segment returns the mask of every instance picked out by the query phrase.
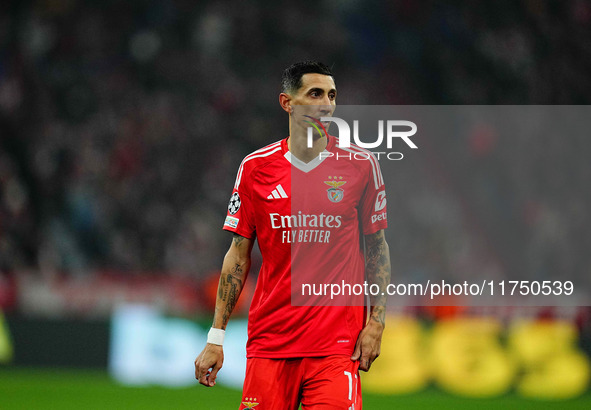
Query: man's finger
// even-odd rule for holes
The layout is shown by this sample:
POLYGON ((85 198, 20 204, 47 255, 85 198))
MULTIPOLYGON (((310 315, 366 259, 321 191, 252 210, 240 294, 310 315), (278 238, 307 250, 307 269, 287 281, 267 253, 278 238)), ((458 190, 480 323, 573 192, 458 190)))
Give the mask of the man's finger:
POLYGON ((200 367, 199 370, 201 376, 199 379, 199 383, 203 385, 208 387, 213 386, 213 385, 214 384, 210 385, 209 380, 211 372, 211 370, 210 370, 212 366, 207 366, 209 367, 200 367))
POLYGON ((370 360, 366 359, 361 359, 360 362, 359 370, 365 371, 367 372, 371 366, 371 364, 370 360))
POLYGON ((222 365, 218 362, 213 367, 211 372, 209 376, 209 386, 211 387, 215 385, 215 381, 217 376, 218 371, 221 369, 222 365))
POLYGON ((356 344, 355 349, 352 356, 351 355, 351 360, 354 361, 358 360, 361 354, 361 345, 359 339, 356 344))
POLYGON ((201 377, 202 373, 200 369, 200 364, 198 360, 199 359, 196 359, 194 365, 195 363, 195 379, 199 380, 201 377))
POLYGON ((205 386, 209 386, 208 381, 208 377, 209 371, 201 373, 201 375, 199 379, 199 383, 205 386))
POLYGON ((201 376, 199 379, 199 383, 205 386, 208 386, 209 388, 209 382, 208 380, 210 372, 208 368, 207 370, 203 371, 201 371, 201 376))
POLYGON ((361 355, 360 362, 360 370, 367 371, 368 371, 371 364, 370 354, 366 351, 369 349, 365 349, 362 353, 361 355))

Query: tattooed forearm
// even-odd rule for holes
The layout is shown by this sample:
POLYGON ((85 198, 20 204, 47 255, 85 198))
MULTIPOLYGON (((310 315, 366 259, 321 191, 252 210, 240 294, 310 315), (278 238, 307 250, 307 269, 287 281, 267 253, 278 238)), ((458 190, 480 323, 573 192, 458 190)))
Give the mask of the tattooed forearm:
POLYGON ((234 235, 230 249, 224 259, 218 287, 213 326, 217 328, 225 329, 231 314, 236 305, 248 273, 250 266, 250 254, 252 247, 252 240, 238 235, 234 235))
POLYGON ((228 296, 231 289, 236 288, 237 283, 234 281, 237 281, 241 288, 242 284, 242 280, 239 278, 242 277, 243 270, 240 264, 236 264, 230 271, 227 275, 222 274, 220 278, 218 289, 218 298, 224 301, 228 301, 229 300, 228 296), (236 275, 236 277, 233 276, 236 275))
POLYGON ((365 236, 366 275, 370 284, 377 284, 380 290, 377 295, 370 295, 371 308, 370 315, 371 320, 380 323, 383 327, 385 324, 385 309, 387 297, 387 287, 390 282, 391 271, 389 249, 388 245, 385 239, 384 232, 381 230, 374 234, 365 236))
POLYGON ((228 321, 231 313, 235 307, 243 285, 242 276, 243 271, 239 264, 236 264, 229 273, 221 275, 218 291, 218 297, 223 302, 222 320, 224 328, 228 321))

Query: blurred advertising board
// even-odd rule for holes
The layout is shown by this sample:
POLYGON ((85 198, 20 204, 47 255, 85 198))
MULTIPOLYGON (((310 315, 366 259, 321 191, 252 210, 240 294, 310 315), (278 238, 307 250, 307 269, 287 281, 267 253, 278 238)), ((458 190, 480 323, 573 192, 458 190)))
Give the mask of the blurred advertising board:
POLYGON ((144 274, 101 272, 78 276, 45 276, 35 272, 20 272, 16 276, 17 300, 16 305, 19 312, 27 316, 48 317, 66 317, 109 318, 113 310, 118 306, 125 303, 140 303, 154 306, 168 313, 180 315, 194 315, 202 306, 199 282, 195 279, 172 275, 144 274))
MULTIPOLYGON (((207 332, 192 321, 176 318, 167 318, 153 307, 145 305, 123 305, 115 310, 112 320, 109 359, 109 372, 118 381, 126 385, 160 385, 174 387, 196 384, 194 373, 194 359, 206 344, 207 332)), ((232 320, 227 328, 224 346, 224 370, 219 375, 218 381, 225 385, 241 389, 246 367, 246 320, 232 320)))

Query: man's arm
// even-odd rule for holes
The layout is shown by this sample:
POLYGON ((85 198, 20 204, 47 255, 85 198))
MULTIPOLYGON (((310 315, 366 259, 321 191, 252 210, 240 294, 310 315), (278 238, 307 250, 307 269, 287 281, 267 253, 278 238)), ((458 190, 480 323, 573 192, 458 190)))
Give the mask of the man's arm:
MULTIPOLYGON (((212 327, 225 330, 230 316, 237 302, 250 268, 251 262, 251 253, 254 241, 250 239, 234 234, 231 245, 224 258, 217 292, 214 317, 212 327)), ((214 386, 216 377, 223 364, 223 346, 208 343, 195 361, 195 376, 201 384, 209 387, 214 386)))
POLYGON ((353 360, 360 360, 360 370, 368 371, 372 363, 379 356, 383 330, 385 326, 385 311, 387 296, 387 287, 390 282, 391 273, 389 247, 385 239, 384 231, 381 230, 373 234, 365 235, 365 243, 366 277, 370 284, 377 284, 380 289, 377 295, 370 295, 370 319, 359 335, 354 352, 351 358, 353 360))

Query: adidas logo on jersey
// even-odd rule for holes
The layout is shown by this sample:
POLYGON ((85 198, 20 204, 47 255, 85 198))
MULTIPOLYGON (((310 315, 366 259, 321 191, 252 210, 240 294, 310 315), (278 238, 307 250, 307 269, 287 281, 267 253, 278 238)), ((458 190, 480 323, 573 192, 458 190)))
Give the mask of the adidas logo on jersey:
POLYGON ((285 192, 282 186, 280 184, 275 187, 275 188, 271 193, 271 194, 267 196, 267 199, 275 199, 288 198, 288 196, 285 192))

